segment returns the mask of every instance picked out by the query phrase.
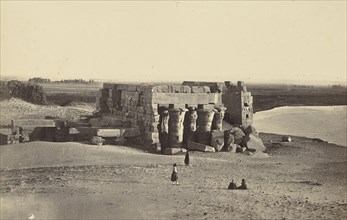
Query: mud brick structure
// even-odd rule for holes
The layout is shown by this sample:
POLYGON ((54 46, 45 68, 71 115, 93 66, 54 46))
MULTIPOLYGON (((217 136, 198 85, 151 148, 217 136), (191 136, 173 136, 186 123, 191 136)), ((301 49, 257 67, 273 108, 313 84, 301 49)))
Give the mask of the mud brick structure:
POLYGON ((227 81, 225 85, 221 83, 206 83, 208 84, 189 82, 184 82, 183 85, 120 84, 104 83, 98 94, 96 102, 98 111, 103 117, 108 116, 126 118, 131 121, 131 127, 137 127, 140 131, 140 135, 137 140, 147 146, 158 149, 175 148, 185 147, 190 140, 204 145, 211 145, 211 132, 214 130, 222 130, 222 123, 225 111, 229 118, 233 120, 233 124, 243 125, 244 126, 252 122, 252 97, 240 81, 237 86, 233 86, 227 81))

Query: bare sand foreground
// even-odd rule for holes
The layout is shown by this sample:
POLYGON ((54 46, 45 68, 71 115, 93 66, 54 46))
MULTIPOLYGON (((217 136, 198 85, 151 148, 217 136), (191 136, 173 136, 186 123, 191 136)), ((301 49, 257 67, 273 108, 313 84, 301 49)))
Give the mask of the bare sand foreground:
POLYGON ((260 134, 268 148, 268 157, 263 154, 256 154, 252 156, 239 154, 191 152, 191 166, 184 166, 184 155, 168 156, 153 154, 134 148, 119 146, 96 146, 79 143, 64 143, 34 142, 15 145, 1 146, 1 219, 27 219, 30 213, 38 219, 214 219, 346 219, 347 213, 346 194, 347 190, 346 175, 347 165, 346 152, 347 148, 325 143, 315 143, 305 138, 294 137, 293 143, 276 143, 280 137, 275 135, 260 134), (227 190, 229 182, 234 179, 239 186, 242 178, 246 179, 249 190, 227 190), (179 180, 180 185, 172 185, 170 181, 172 166, 174 162, 178 163, 179 180))

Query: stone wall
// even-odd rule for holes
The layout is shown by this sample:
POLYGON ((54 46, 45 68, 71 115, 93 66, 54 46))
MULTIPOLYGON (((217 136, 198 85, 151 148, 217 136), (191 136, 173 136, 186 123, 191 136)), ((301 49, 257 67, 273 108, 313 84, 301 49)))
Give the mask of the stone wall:
POLYGON ((251 94, 247 89, 243 81, 238 81, 236 85, 231 84, 231 82, 227 81, 223 83, 219 82, 204 82, 188 81, 184 81, 182 85, 195 86, 208 86, 212 92, 217 92, 222 93, 222 103, 226 106, 226 111, 225 120, 232 124, 232 125, 241 126, 245 129, 253 123, 253 98, 251 94))

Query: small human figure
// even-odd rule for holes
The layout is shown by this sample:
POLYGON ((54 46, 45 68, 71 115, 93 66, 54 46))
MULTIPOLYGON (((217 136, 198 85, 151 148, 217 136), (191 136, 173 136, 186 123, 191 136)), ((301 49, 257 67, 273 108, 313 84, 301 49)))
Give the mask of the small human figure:
POLYGON ((173 165, 173 169, 171 177, 172 184, 178 184, 176 185, 180 184, 178 182, 178 176, 177 165, 175 162, 173 165))
POLYGON ((234 184, 234 180, 232 180, 232 183, 231 181, 228 187, 228 189, 236 189, 237 187, 235 183, 234 184))
POLYGON ((242 181, 241 186, 237 187, 237 189, 247 189, 246 183, 245 180, 246 179, 242 179, 242 181))
POLYGON ((185 156, 184 163, 187 165, 189 165, 189 151, 187 151, 185 156))

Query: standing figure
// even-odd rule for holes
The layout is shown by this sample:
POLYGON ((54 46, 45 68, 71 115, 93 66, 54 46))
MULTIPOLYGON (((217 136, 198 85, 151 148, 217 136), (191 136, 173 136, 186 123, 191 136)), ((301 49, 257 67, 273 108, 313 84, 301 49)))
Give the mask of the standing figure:
POLYGON ((246 179, 242 179, 242 181, 241 186, 237 187, 237 189, 247 189, 246 183, 245 180, 246 179))
POLYGON ((176 184, 178 185, 179 184, 178 181, 178 177, 177 164, 175 164, 177 163, 173 164, 173 170, 171 176, 172 185, 173 184, 177 183, 176 184))
POLYGON ((187 151, 185 156, 184 163, 187 165, 189 165, 189 151, 187 151))

